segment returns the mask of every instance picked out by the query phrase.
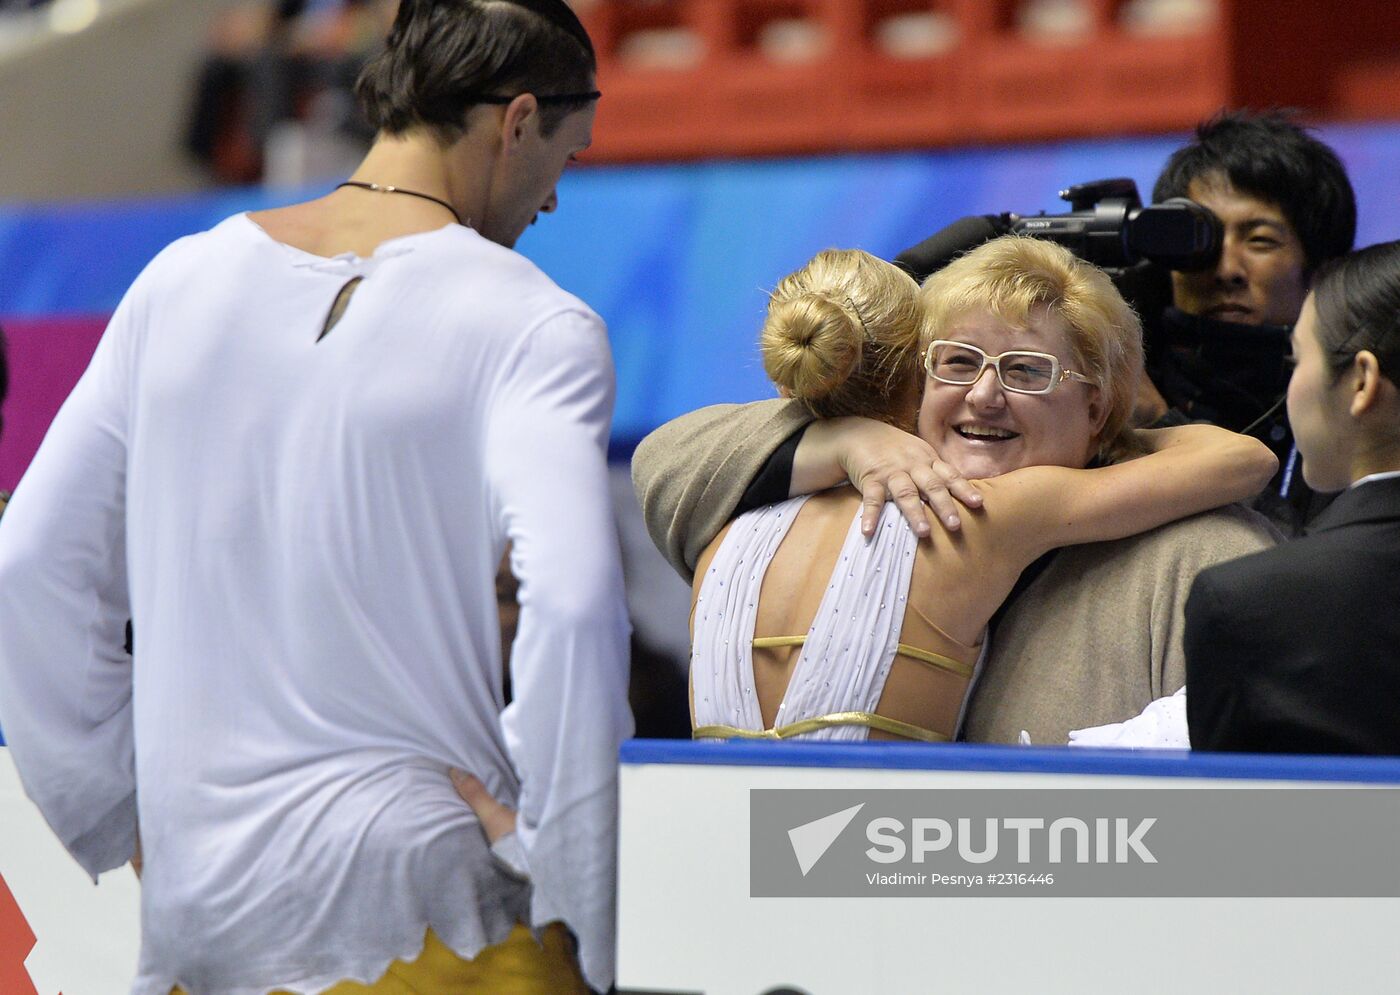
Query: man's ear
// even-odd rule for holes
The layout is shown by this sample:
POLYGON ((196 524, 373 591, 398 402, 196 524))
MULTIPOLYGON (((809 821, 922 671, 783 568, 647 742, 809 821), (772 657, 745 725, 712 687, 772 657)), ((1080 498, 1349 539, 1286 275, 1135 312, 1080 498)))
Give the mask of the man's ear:
POLYGON ((539 127, 539 106, 534 94, 524 93, 516 97, 506 106, 502 117, 500 134, 503 152, 510 154, 517 151, 528 134, 539 127))
POLYGON ((1385 385, 1377 357, 1370 350, 1361 350, 1353 359, 1348 375, 1352 381, 1352 393, 1349 409, 1352 417, 1358 417, 1373 409, 1380 399, 1385 385))

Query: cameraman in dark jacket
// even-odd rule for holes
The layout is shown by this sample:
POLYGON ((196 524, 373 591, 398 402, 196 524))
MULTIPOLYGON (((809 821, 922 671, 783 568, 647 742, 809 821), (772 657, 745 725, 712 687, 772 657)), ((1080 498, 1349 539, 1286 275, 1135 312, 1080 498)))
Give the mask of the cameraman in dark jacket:
POLYGON ((1221 220, 1224 246, 1213 270, 1171 273, 1172 306, 1160 314, 1148 358, 1149 381, 1143 384, 1136 416, 1141 423, 1166 425, 1201 419, 1260 437, 1280 458, 1280 473, 1254 504, 1288 535, 1295 535, 1327 503, 1303 482, 1281 399, 1288 380, 1288 331, 1296 321, 1316 267, 1351 250, 1356 230, 1355 196, 1345 170, 1334 151, 1281 113, 1233 112, 1219 115, 1198 127, 1195 141, 1173 152, 1153 189, 1153 201, 1184 196, 1211 210, 1221 220))

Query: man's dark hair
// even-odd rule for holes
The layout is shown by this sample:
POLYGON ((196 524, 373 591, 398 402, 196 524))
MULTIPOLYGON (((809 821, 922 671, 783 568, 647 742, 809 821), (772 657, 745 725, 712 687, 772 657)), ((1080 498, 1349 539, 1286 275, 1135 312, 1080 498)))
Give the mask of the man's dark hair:
POLYGON ((462 135, 467 111, 486 97, 510 97, 529 92, 540 98, 541 132, 547 138, 569 114, 588 104, 596 71, 596 58, 590 38, 572 10, 561 0, 402 0, 384 50, 367 64, 356 85, 356 95, 369 124, 376 130, 398 135, 418 125, 433 128, 446 145, 462 135), (557 101, 546 99, 568 94, 581 95, 572 100, 557 101))
POLYGON ((1376 356, 1382 372, 1393 381, 1400 382, 1400 332, 1395 317, 1400 314, 1400 240, 1371 246, 1323 265, 1317 274, 1313 289, 1317 318, 1317 335, 1322 348, 1329 354, 1329 363, 1337 377, 1359 351, 1368 350, 1376 356))
POLYGON ((1283 111, 1255 112, 1224 112, 1198 126, 1195 141, 1173 152, 1153 189, 1153 201, 1185 196, 1192 181, 1223 174, 1238 191, 1277 204, 1301 240, 1309 273, 1326 260, 1342 256, 1353 248, 1356 226, 1356 198, 1344 167, 1331 147, 1312 136, 1283 111))

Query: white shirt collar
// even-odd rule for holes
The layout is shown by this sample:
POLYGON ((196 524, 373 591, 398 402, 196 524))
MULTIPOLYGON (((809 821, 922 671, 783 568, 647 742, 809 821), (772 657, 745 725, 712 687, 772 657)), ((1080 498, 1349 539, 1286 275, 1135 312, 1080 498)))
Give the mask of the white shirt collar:
POLYGON ((1355 488, 1363 484, 1376 481, 1396 478, 1400 478, 1400 470, 1394 470, 1390 471, 1385 471, 1367 475, 1353 482, 1349 488, 1355 488))

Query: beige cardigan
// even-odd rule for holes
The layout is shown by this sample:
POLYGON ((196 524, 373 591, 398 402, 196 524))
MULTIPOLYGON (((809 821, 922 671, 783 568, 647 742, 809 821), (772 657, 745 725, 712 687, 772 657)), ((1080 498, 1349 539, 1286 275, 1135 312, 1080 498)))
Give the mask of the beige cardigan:
POLYGON ((746 404, 723 404, 703 408, 669 422, 647 436, 635 450, 631 466, 633 483, 651 539, 686 582, 691 583, 696 562, 703 551, 733 515, 746 489, 775 450, 797 430, 815 419, 799 402, 774 399, 746 404))

